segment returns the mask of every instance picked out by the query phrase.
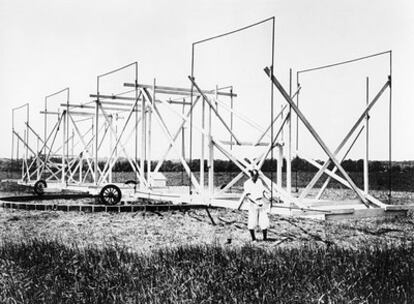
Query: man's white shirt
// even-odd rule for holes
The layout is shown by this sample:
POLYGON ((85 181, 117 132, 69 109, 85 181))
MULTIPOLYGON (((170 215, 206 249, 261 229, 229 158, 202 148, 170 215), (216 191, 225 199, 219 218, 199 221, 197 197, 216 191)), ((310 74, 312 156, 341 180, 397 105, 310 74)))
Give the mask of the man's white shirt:
POLYGON ((244 190, 246 194, 250 194, 250 197, 254 202, 255 200, 263 198, 264 194, 263 194, 266 189, 263 184, 261 180, 259 178, 255 183, 250 179, 248 179, 244 184, 244 190))

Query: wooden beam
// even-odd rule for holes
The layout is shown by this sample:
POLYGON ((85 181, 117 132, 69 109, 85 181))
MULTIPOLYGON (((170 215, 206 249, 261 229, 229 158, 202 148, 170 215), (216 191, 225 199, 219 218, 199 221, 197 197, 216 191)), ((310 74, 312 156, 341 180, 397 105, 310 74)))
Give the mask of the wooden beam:
MULTIPOLYGON (((91 105, 81 104, 70 104, 69 107, 74 108, 94 109, 95 109, 95 106, 91 105)), ((129 110, 128 108, 116 107, 105 107, 105 110, 110 111, 121 111, 128 112, 129 110)), ((108 104, 107 102, 103 102, 99 101, 100 104, 103 105, 108 104)), ((130 107, 134 104, 128 104, 129 108, 130 107)), ((61 106, 66 106, 66 104, 61 104, 61 106)), ((139 110, 133 110, 138 112, 141 110, 137 109, 139 110)), ((126 105, 125 103, 124 105, 126 105)), ((72 111, 71 113, 73 113, 72 111)), ((94 112, 93 114, 95 114, 94 112)))
MULTIPOLYGON (((265 142, 266 143, 260 142, 261 143, 253 142, 240 142, 239 145, 242 146, 267 146, 271 143, 265 142)), ((236 144, 235 141, 219 140, 220 143, 226 145, 234 145, 236 144)))
MULTIPOLYGON (((185 88, 176 87, 162 86, 158 86, 158 84, 155 88, 156 92, 159 93, 172 94, 177 93, 181 95, 189 95, 187 94, 181 94, 183 93, 187 93, 191 94, 191 89, 185 88)), ((234 93, 222 92, 219 91, 217 95, 226 96, 230 96, 237 97, 237 94, 234 93)), ((152 89, 153 87, 152 85, 140 84, 138 84, 138 88, 152 89)), ((205 94, 215 94, 215 90, 203 90, 202 92, 205 94)), ((135 87, 135 84, 131 83, 124 83, 124 86, 129 87, 135 87)))
MULTIPOLYGON (((364 191, 366 193, 368 193, 369 189, 369 113, 367 113, 365 119, 365 131, 366 129, 365 136, 365 151, 364 156, 363 171, 364 191)), ((370 78, 366 77, 366 105, 370 104, 369 103, 369 79, 370 78)))
POLYGON ((354 219, 374 217, 382 217, 389 218, 399 216, 406 216, 407 212, 407 210, 390 210, 388 211, 381 208, 372 208, 370 209, 357 209, 355 210, 351 213, 346 214, 340 213, 341 214, 336 213, 336 215, 334 212, 325 215, 325 219, 328 220, 333 220, 354 219))
POLYGON ((40 111, 40 114, 54 115, 58 115, 62 114, 60 112, 50 111, 40 111))
MULTIPOLYGON (((88 96, 92 98, 107 99, 122 100, 126 100, 135 101, 135 98, 133 97, 119 96, 115 95, 111 95, 95 94, 91 94, 88 96)), ((117 103, 115 104, 120 104, 118 103, 117 103)))

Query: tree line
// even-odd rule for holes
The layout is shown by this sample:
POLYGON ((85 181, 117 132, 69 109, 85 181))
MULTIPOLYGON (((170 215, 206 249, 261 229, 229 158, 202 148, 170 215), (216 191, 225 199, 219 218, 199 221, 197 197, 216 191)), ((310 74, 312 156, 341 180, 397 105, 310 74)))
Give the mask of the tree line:
MULTIPOLYGON (((291 166, 293 171, 316 172, 317 168, 302 158, 297 157, 292 160, 291 166)), ((235 172, 240 171, 236 164, 228 160, 214 160, 214 172, 235 172)), ((363 172, 363 159, 356 160, 347 159, 340 163, 347 172, 363 172)), ((0 159, 0 170, 5 171, 21 171, 22 160, 0 159)), ((161 172, 182 172, 184 169, 180 161, 176 160, 165 160, 160 169, 161 172)), ((371 161, 369 164, 369 170, 371 173, 380 172, 385 172, 389 170, 389 163, 385 161, 371 161)), ((127 159, 120 159, 113 165, 113 172, 128 172, 132 171, 132 167, 127 159)), ((262 171, 268 172, 271 171, 275 171, 277 167, 277 160, 266 159, 262 167, 262 171)), ((191 161, 186 160, 191 170, 192 171, 196 172, 200 170, 200 159, 195 159, 191 161)), ((402 167, 394 164, 391 169, 393 172, 408 171, 414 171, 414 166, 406 166, 402 167)), ((282 167, 282 171, 286 171, 286 162, 284 159, 282 167)), ((151 164, 151 168, 154 169, 157 164, 154 160, 151 164)), ((103 169, 105 162, 99 162, 99 167, 103 169)), ((61 161, 58 157, 51 160, 58 163, 61 161)), ((87 170, 87 164, 84 160, 83 170, 87 170)), ((205 171, 208 167, 207 161, 205 161, 205 171)), ((323 164, 323 161, 317 160, 318 163, 323 164)), ((29 164, 33 161, 29 158, 28 162, 29 164)), ((329 168, 333 168, 333 164, 331 164, 329 168)))

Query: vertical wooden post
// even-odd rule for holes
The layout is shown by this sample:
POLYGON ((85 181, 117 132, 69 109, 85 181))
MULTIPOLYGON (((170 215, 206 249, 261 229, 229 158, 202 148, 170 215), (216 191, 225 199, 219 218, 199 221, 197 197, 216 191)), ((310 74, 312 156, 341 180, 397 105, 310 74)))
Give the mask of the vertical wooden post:
MULTIPOLYGON (((148 112, 148 127, 147 125, 148 130, 148 134, 147 145, 148 143, 147 150, 147 177, 148 181, 151 180, 151 163, 152 137, 152 111, 152 107, 149 107, 148 112)), ((154 108, 156 105, 156 80, 155 77, 153 81, 152 96, 152 101, 154 108)))
MULTIPOLYGON (((369 190, 369 113, 367 113, 365 119, 365 151, 363 168, 364 176, 364 192, 367 194, 369 190)), ((370 104, 369 103, 369 79, 370 78, 366 77, 366 105, 370 104)))
MULTIPOLYGON (((66 103, 65 122, 64 120, 65 128, 65 140, 67 147, 66 145, 65 162, 65 166, 67 162, 69 168, 69 150, 70 146, 69 141, 69 118, 67 117, 69 113, 70 90, 70 88, 66 88, 66 94, 67 92, 66 99, 66 103)), ((65 168, 65 172, 64 177, 66 184, 68 181, 65 174, 68 170, 65 168)), ((72 138, 72 151, 73 149, 73 136, 72 138)))
POLYGON ((19 160, 20 157, 19 152, 20 141, 18 137, 17 139, 17 143, 16 152, 16 160, 19 160))
POLYGON ((14 147, 15 137, 14 130, 15 132, 14 125, 14 110, 12 110, 12 143, 11 156, 11 160, 15 159, 14 158, 14 147))
MULTIPOLYGON (((182 142, 181 149, 182 147, 181 152, 183 159, 185 159, 185 122, 182 126, 181 131, 181 138, 182 142)), ((181 173, 181 185, 184 185, 184 171, 182 168, 181 173)), ((185 98, 183 98, 182 113, 184 116, 185 104, 185 98)))
POLYGON ((388 199, 388 203, 391 204, 392 190, 392 77, 392 50, 390 50, 389 53, 389 83, 390 81, 389 90, 389 122, 388 128, 389 134, 388 142, 389 164, 389 188, 388 199))
MULTIPOLYGON (((29 105, 27 102, 26 120, 26 133, 25 138, 26 144, 25 151, 25 155, 26 163, 28 159, 29 138, 29 105)), ((27 162, 26 164, 27 166, 27 162)))
POLYGON ((73 128, 71 134, 72 139, 71 146, 71 155, 74 156, 74 144, 75 134, 73 128))
MULTIPOLYGON (((291 106, 289 106, 289 111, 288 113, 289 117, 287 123, 288 123, 287 146, 286 168, 286 189, 288 194, 291 194, 291 170, 292 150, 292 135, 291 114, 291 106)), ((289 94, 292 99, 292 69, 290 69, 289 72, 289 94)))
POLYGON ((83 181, 83 152, 81 152, 80 158, 79 163, 80 161, 79 170, 79 183, 82 183, 83 181))
MULTIPOLYGON (((231 105, 230 103, 231 108, 230 117, 230 128, 233 133, 233 87, 231 87, 230 90, 230 95, 231 93, 230 99, 231 105)), ((230 150, 232 150, 233 144, 233 136, 234 135, 230 134, 230 150)))
MULTIPOLYGON (((111 156, 113 148, 113 133, 111 132, 109 132, 109 155, 111 156)), ((109 183, 112 183, 112 162, 110 158, 109 160, 109 169, 108 167, 109 173, 109 183)), ((113 115, 111 115, 110 118, 109 122, 106 124, 108 124, 108 128, 112 128, 113 119, 113 115)))
MULTIPOLYGON (((205 170, 204 166, 205 154, 205 138, 204 134, 201 133, 201 148, 200 167, 200 182, 201 190, 204 191, 205 182, 204 181, 205 170)), ((201 124, 203 131, 205 127, 205 105, 206 103, 204 99, 202 101, 201 124)))
MULTIPOLYGON (((282 186, 282 176, 283 156, 284 134, 284 130, 285 130, 284 126, 282 126, 282 130, 280 134, 280 139, 281 139, 277 145, 278 154, 277 159, 276 178, 276 182, 279 188, 283 187, 282 186)), ((283 106, 281 103, 281 124, 284 120, 283 106)), ((272 116, 272 126, 273 124, 273 114, 272 116)), ((274 148, 275 147, 272 147, 272 152, 274 148)), ((273 141, 273 136, 271 140, 273 141)), ((273 156, 272 159, 273 161, 273 156)))
POLYGON ((39 159, 41 150, 40 152, 39 149, 39 142, 40 140, 38 136, 37 138, 37 145, 36 152, 37 150, 36 165, 36 180, 39 180, 40 178, 40 161, 39 159))
MULTIPOLYGON (((116 113, 115 120, 115 137, 117 140, 118 136, 118 113, 116 113)), ((115 149, 115 158, 119 157, 118 156, 118 147, 116 144, 115 149)), ((138 131, 137 132, 138 127, 136 123, 135 127, 136 131, 136 135, 138 131)), ((137 112, 138 114, 138 108, 136 107, 137 112)))
POLYGON ((25 152, 23 153, 22 164, 22 178, 25 179, 23 178, 25 175, 25 170, 26 166, 25 165, 27 161, 27 156, 26 152, 28 143, 27 142, 26 140, 27 136, 27 132, 28 131, 24 130, 24 134, 22 135, 25 137, 23 137, 26 142, 25 147, 25 152))
POLYGON ((14 158, 14 144, 15 140, 14 129, 12 131, 12 141, 11 156, 11 160, 15 159, 14 158))
POLYGON ((209 105, 209 121, 208 119, 209 124, 208 128, 209 136, 209 152, 208 177, 209 195, 210 203, 214 193, 214 157, 213 152, 214 154, 214 148, 212 138, 212 105, 209 105))
POLYGON ((16 155, 16 159, 19 160, 20 158, 20 140, 21 139, 17 138, 17 144, 16 155))
MULTIPOLYGON (((296 113, 296 144, 295 146, 296 150, 295 157, 298 158, 299 142, 299 117, 296 113)), ((298 91, 300 86, 299 73, 298 71, 296 74, 296 88, 297 92, 296 97, 296 105, 299 110, 299 96, 300 92, 298 91)), ((298 167, 296 167, 295 174, 295 192, 298 193, 298 167)))
MULTIPOLYGON (((133 109, 136 110, 135 115, 135 133, 134 156, 136 165, 138 165, 138 140, 139 142, 138 136, 139 138, 138 123, 139 118, 138 115, 138 106, 137 106, 133 109)), ((135 66, 135 100, 137 100, 139 96, 138 87, 138 64, 136 61, 135 66)), ((118 130, 118 125, 117 120, 118 122, 118 117, 117 115, 116 122, 116 128, 115 132, 116 138, 116 142, 118 139, 118 134, 117 136, 118 130)), ((141 153, 141 157, 140 166, 142 170, 142 174, 144 174, 143 167, 144 167, 142 154, 141 153)), ((115 157, 119 156, 118 155, 117 150, 118 145, 116 145, 115 157)), ((143 187, 142 183, 140 183, 141 188, 143 187)), ((141 150, 142 152, 142 148, 141 146, 141 150)))
POLYGON ((44 105, 45 104, 44 110, 45 114, 44 119, 44 145, 43 154, 46 155, 46 151, 47 147, 46 148, 47 136, 47 97, 45 97, 44 105))
MULTIPOLYGON (((92 116, 91 129, 91 137, 93 141, 94 138, 95 130, 94 123, 94 119, 92 116)), ((87 159, 89 159, 93 157, 94 153, 94 146, 92 143, 91 146, 90 144, 91 150, 90 154, 89 154, 87 159)))
MULTIPOLYGON (((141 106, 141 156, 140 163, 141 171, 143 175, 143 178, 145 178, 145 172, 146 146, 145 148, 146 140, 146 101, 145 94, 141 95, 143 96, 141 106)), ((144 186, 143 183, 140 183, 140 187, 142 190, 144 186)))
MULTIPOLYGON (((98 183, 99 178, 98 173, 98 156, 99 136, 99 110, 99 98, 100 97, 98 97, 95 103, 95 149, 94 148, 95 155, 94 153, 95 159, 94 173, 95 185, 99 184, 98 183)), ((98 90, 97 95, 99 96, 99 80, 98 81, 98 90)))
POLYGON ((277 170, 277 183, 278 187, 282 187, 282 174, 283 156, 283 144, 281 143, 279 144, 277 144, 278 150, 277 170))
POLYGON ((65 170, 66 162, 65 158, 66 144, 66 127, 67 129, 66 120, 66 112, 65 110, 62 114, 62 120, 63 118, 62 124, 63 122, 62 143, 62 154, 61 167, 62 165, 61 174, 62 172, 61 178, 61 182, 63 186, 65 183, 65 174, 66 174, 65 170))
MULTIPOLYGON (((24 173, 24 154, 23 152, 22 159, 21 174, 22 179, 23 181, 24 173)), ((25 133, 25 131, 23 132, 25 133)), ((25 134, 23 135, 25 136, 25 134)), ((23 144, 24 146, 24 143, 23 144)))

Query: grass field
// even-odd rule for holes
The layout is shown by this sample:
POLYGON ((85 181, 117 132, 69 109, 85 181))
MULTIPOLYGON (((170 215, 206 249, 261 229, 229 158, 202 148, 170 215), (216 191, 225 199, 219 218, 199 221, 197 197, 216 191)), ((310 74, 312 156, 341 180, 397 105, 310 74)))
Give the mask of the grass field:
POLYGON ((204 210, 195 210, 187 212, 139 213, 130 214, 22 211, 3 209, 0 213, 0 303, 230 303, 411 303, 414 299, 413 260, 414 220, 412 216, 399 219, 368 219, 356 221, 328 222, 271 215, 270 241, 251 242, 246 227, 246 212, 215 209, 210 211, 217 225, 213 226, 204 210))
MULTIPOLYGON (((391 219, 370 219, 329 222, 272 215, 268 242, 251 242, 246 226, 247 214, 243 211, 220 209, 210 210, 215 226, 210 220, 205 210, 154 212, 140 212, 127 214, 13 210, 0 208, 0 303, 414 303, 414 216, 410 212, 408 217, 391 219)), ((393 192, 394 200, 399 203, 413 203, 413 192, 393 192)), ((350 192, 342 189, 328 189, 327 196, 334 198, 350 197, 350 192)), ((23 190, 9 183, 0 183, 0 189, 10 194, 23 190)), ((376 196, 386 198, 386 192, 374 191, 376 196)), ((225 181, 230 176, 220 176, 225 181)), ((171 180, 179 178, 176 174, 171 180)))
POLYGON ((51 241, 32 240, 28 242, 5 244, 0 248, 0 281, 3 287, 0 293, 0 302, 5 303, 411 303, 414 298, 414 247, 410 245, 351 250, 334 247, 324 248, 314 248, 276 249, 270 252, 254 246, 247 246, 237 249, 229 249, 217 246, 188 246, 157 250, 150 255, 144 256, 130 253, 123 248, 111 247, 100 249, 93 247, 82 249, 51 241))

